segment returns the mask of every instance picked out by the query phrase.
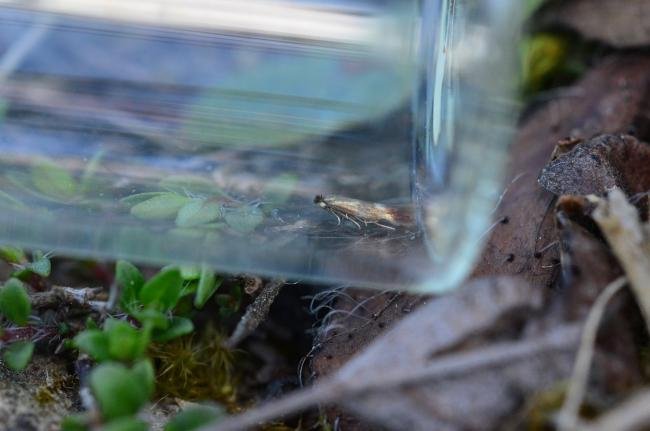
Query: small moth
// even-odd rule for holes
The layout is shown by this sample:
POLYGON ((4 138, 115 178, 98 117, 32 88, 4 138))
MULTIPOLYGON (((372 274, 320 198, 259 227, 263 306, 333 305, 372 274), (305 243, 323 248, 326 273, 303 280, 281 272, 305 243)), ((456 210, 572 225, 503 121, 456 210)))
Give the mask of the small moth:
POLYGON ((336 216, 339 224, 343 218, 353 223, 360 229, 362 224, 365 225, 372 224, 393 230, 397 227, 407 228, 413 226, 414 222, 412 212, 405 208, 390 207, 382 204, 369 202, 348 198, 336 196, 329 196, 317 195, 314 199, 314 203, 336 216))

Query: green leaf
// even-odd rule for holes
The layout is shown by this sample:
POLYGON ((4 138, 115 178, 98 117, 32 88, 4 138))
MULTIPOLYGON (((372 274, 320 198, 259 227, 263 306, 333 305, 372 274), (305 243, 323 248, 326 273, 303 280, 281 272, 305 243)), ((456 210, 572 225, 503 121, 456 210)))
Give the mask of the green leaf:
POLYGON ((110 422, 102 428, 102 431, 147 431, 149 428, 147 423, 139 419, 131 417, 123 417, 110 422))
POLYGON ((203 199, 195 198, 190 201, 179 210, 176 220, 176 225, 181 228, 188 227, 193 227, 206 224, 215 221, 221 217, 222 207, 220 204, 203 199))
POLYGON ((0 312, 10 320, 16 324, 22 326, 27 324, 29 316, 31 312, 31 305, 29 297, 23 283, 19 280, 11 277, 0 290, 0 312))
POLYGON ((78 334, 74 339, 74 343, 77 348, 83 352, 89 355, 94 359, 99 362, 107 360, 110 358, 109 345, 109 339, 108 334, 97 329, 86 329, 78 334))
POLYGON ((153 366, 150 360, 146 359, 140 361, 134 365, 131 371, 136 382, 141 385, 147 396, 147 399, 153 395, 155 387, 155 371, 153 366))
POLYGON ((285 203, 290 198, 294 191, 298 182, 298 176, 291 174, 282 174, 272 179, 264 188, 263 194, 267 200, 276 205, 280 205, 285 203))
POLYGON ((0 258, 4 260, 9 263, 16 264, 23 264, 27 262, 27 258, 23 250, 19 248, 8 246, 2 246, 0 249, 0 258))
POLYGON ((206 265, 203 265, 196 294, 194 301, 195 308, 201 309, 207 302, 220 286, 223 280, 222 278, 217 278, 213 270, 206 265))
POLYGON ((136 310, 132 312, 133 317, 137 319, 143 326, 149 326, 153 329, 158 329, 163 330, 169 328, 170 322, 166 315, 161 311, 149 308, 140 310, 136 310))
POLYGON ((256 207, 243 207, 235 209, 229 211, 224 214, 224 218, 227 224, 234 230, 243 234, 249 233, 255 230, 264 220, 264 215, 260 209, 256 207))
POLYGON ((187 318, 175 316, 171 320, 170 325, 167 329, 159 331, 154 331, 153 339, 158 342, 167 342, 175 338, 177 338, 190 333, 194 330, 194 326, 191 320, 187 318))
POLYGON ((66 201, 73 199, 77 193, 78 189, 77 183, 68 171, 49 161, 44 160, 36 163, 31 170, 31 181, 35 188, 40 192, 54 199, 66 201))
POLYGON ((108 421, 136 414, 149 399, 150 387, 148 381, 143 381, 144 377, 141 371, 135 372, 118 363, 111 362, 98 365, 90 374, 90 388, 99 405, 103 418, 108 421))
POLYGON ((10 344, 3 353, 3 359, 8 367, 15 371, 20 371, 26 368, 33 354, 34 348, 34 343, 30 341, 21 341, 10 344))
POLYGON ((195 406, 185 409, 176 415, 173 419, 169 421, 165 427, 165 431, 193 431, 223 418, 226 414, 223 408, 215 406, 202 405, 200 406, 195 406))
POLYGON ((51 262, 49 258, 40 251, 33 252, 32 261, 24 268, 42 277, 48 277, 51 272, 51 262))
POLYGON ((61 423, 61 431, 87 431, 90 429, 88 425, 89 419, 86 414, 74 414, 76 415, 71 415, 64 418, 61 423))
POLYGON ((131 214, 141 219, 148 220, 158 220, 169 219, 175 217, 181 208, 190 201, 190 198, 174 193, 164 193, 146 200, 135 205, 131 209, 131 214))
POLYGON ((130 208, 135 205, 148 200, 155 197, 167 194, 167 192, 146 192, 142 193, 138 193, 124 197, 124 198, 120 199, 120 203, 130 208))
POLYGON ((198 280, 201 274, 201 270, 200 266, 194 265, 180 265, 179 267, 181 274, 182 279, 185 281, 189 281, 198 280))
POLYGON ((183 281, 180 272, 177 268, 171 268, 162 271, 145 283, 140 293, 140 301, 146 306, 153 307, 164 310, 168 310, 174 307, 181 295, 183 281))
POLYGON ((140 291, 144 283, 144 278, 140 271, 131 263, 120 259, 116 264, 115 277, 117 284, 122 287, 122 292, 120 302, 124 310, 128 310, 137 303, 140 291))
POLYGON ((114 319, 107 319, 104 325, 104 330, 108 337, 108 350, 111 358, 124 361, 133 360, 143 356, 149 342, 149 336, 143 331, 138 330, 125 321, 114 319))

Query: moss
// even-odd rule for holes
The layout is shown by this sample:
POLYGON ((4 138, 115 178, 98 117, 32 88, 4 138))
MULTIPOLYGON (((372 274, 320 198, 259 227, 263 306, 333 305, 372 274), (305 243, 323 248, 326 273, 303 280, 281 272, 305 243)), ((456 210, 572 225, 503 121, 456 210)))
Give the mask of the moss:
POLYGON ((159 397, 170 396, 192 401, 213 400, 222 404, 232 411, 236 408, 236 397, 233 360, 234 356, 233 352, 223 346, 225 336, 210 326, 200 335, 192 334, 165 344, 155 344, 150 347, 150 354, 156 363, 157 375, 156 386, 159 397))
POLYGON ((40 388, 39 388, 35 395, 35 398, 39 405, 43 406, 49 404, 55 400, 55 397, 52 391, 47 387, 42 387, 40 388))

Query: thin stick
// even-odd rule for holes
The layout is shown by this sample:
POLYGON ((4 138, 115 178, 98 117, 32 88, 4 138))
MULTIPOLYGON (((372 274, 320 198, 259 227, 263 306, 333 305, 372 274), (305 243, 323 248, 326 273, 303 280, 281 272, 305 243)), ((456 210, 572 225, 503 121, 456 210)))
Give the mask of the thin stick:
POLYGON ((35 308, 48 308, 55 307, 63 303, 71 305, 75 305, 101 312, 106 308, 106 302, 99 300, 105 296, 102 287, 88 288, 75 288, 63 286, 52 286, 48 291, 34 293, 30 295, 31 304, 35 308))
POLYGON ((254 331, 264 320, 267 316, 271 306, 282 288, 285 284, 285 280, 281 279, 277 279, 270 282, 264 286, 259 294, 255 299, 248 307, 245 313, 240 320, 233 333, 224 345, 229 348, 234 348, 254 331))
POLYGON ((576 358, 565 401, 557 419, 559 429, 563 431, 568 431, 577 429, 580 422, 579 415, 579 410, 584 398, 594 351, 594 346, 599 326, 607 306, 612 297, 627 284, 627 280, 623 275, 609 284, 600 294, 593 305, 586 320, 583 331, 577 356, 576 358))

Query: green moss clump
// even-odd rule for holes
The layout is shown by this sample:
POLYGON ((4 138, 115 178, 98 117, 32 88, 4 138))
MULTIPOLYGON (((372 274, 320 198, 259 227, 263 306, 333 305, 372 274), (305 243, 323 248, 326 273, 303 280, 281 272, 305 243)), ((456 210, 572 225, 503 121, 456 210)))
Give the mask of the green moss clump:
POLYGON ((164 344, 153 344, 150 349, 150 357, 155 361, 157 373, 156 380, 157 391, 159 396, 171 396, 190 401, 198 401, 211 400, 219 402, 231 410, 236 409, 236 397, 233 360, 234 362, 234 353, 223 345, 225 338, 223 334, 209 326, 201 335, 192 334, 164 344))

